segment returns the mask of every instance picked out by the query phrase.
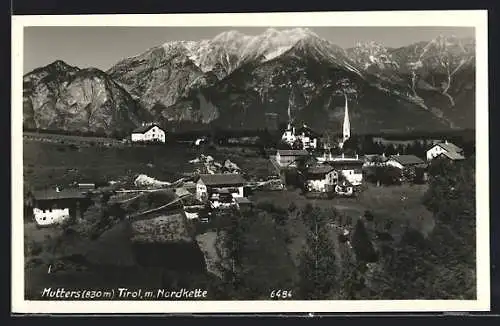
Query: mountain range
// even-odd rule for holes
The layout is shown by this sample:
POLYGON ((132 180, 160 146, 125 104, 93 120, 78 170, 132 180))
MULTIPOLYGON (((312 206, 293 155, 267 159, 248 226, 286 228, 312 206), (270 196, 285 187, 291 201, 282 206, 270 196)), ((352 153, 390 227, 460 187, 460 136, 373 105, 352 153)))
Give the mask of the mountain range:
POLYGON ((386 131, 439 130, 475 127, 475 40, 440 36, 430 41, 421 42, 398 48, 389 48, 375 42, 361 43, 352 48, 344 49, 322 38, 304 27, 280 31, 271 28, 259 35, 251 36, 235 31, 227 31, 210 40, 192 41, 175 41, 156 46, 134 57, 124 58, 106 71, 73 67, 60 60, 27 73, 23 78, 23 124, 25 128, 74 131, 87 131, 109 135, 126 133, 144 121, 156 121, 170 130, 186 128, 209 128, 248 129, 263 128, 266 113, 276 113, 280 122, 288 121, 288 105, 294 121, 307 124, 320 131, 339 131, 343 116, 344 94, 348 99, 352 131, 361 133, 386 131))

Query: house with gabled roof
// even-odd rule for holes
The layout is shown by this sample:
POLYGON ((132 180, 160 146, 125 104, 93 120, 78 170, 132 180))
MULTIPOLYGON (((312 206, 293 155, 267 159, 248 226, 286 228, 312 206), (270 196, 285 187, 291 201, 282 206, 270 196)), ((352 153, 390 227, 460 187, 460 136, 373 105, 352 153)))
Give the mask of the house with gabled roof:
POLYGON ((332 191, 334 186, 338 181, 339 174, 337 170, 333 166, 326 164, 321 164, 309 167, 305 172, 306 186, 307 191, 314 192, 327 192, 332 191))
POLYGON ((414 155, 393 155, 389 157, 390 158, 386 161, 386 165, 393 166, 402 170, 406 168, 421 167, 425 167, 425 162, 421 159, 418 157, 414 155))
POLYGON ((297 161, 300 159, 304 159, 308 157, 310 153, 306 150, 302 149, 301 150, 287 149, 288 150, 278 149, 275 157, 276 161, 280 167, 296 167, 297 165, 297 161))
POLYGON ((131 136, 131 142, 158 142, 165 143, 166 138, 166 134, 164 130, 158 125, 154 123, 143 123, 141 126, 133 130, 131 136))
POLYGON ((426 153, 427 159, 429 161, 437 157, 444 157, 453 161, 464 160, 465 158, 463 149, 459 147, 452 143, 445 140, 446 141, 435 144, 429 149, 428 149, 426 153))
POLYGON ((196 184, 196 198, 199 200, 204 201, 212 199, 219 199, 219 197, 226 197, 227 194, 233 198, 238 197, 244 197, 244 186, 246 182, 244 178, 239 174, 231 174, 201 174, 196 184))
POLYGON ((34 221, 40 226, 47 226, 60 223, 71 217, 76 216, 77 211, 84 208, 89 205, 90 200, 81 190, 72 188, 64 189, 57 187, 54 189, 45 189, 33 191, 28 194, 28 203, 31 208, 32 206, 34 221))

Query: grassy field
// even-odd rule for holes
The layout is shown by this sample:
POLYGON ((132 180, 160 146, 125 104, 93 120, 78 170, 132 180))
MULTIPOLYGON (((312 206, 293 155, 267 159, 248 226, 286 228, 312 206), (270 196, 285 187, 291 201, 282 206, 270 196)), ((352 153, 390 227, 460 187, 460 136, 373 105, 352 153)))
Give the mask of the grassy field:
MULTIPOLYGON (((186 144, 172 144, 145 146, 111 146, 89 145, 87 137, 65 136, 55 135, 53 139, 59 140, 59 137, 72 137, 82 142, 77 145, 71 143, 49 142, 25 138, 23 144, 23 175, 25 190, 32 188, 38 189, 59 184, 65 185, 74 182, 108 181, 140 174, 144 174, 165 181, 174 181, 181 177, 183 172, 192 170, 188 161, 196 157, 200 152, 186 144)), ((203 151, 204 154, 213 156, 216 160, 222 163, 228 158, 239 166, 252 178, 262 178, 275 173, 268 159, 260 156, 252 149, 232 147, 234 148, 220 148, 203 151)))
POLYGON ((41 188, 58 184, 67 184, 77 181, 108 181, 131 175, 142 173, 161 180, 173 181, 180 177, 184 168, 196 154, 186 150, 184 146, 180 145, 141 147, 107 147, 97 146, 93 147, 81 146, 25 140, 23 144, 23 155, 24 181, 25 187, 41 188))
MULTIPOLYGON (((331 212, 334 208, 341 217, 334 222, 332 213, 332 222, 350 227, 354 226, 357 220, 364 215, 365 211, 371 211, 375 220, 366 226, 372 229, 379 229, 385 226, 387 222, 391 221, 391 227, 390 232, 394 239, 398 239, 403 233, 407 226, 414 228, 424 235, 428 235, 434 227, 434 220, 432 214, 421 204, 421 198, 427 189, 427 185, 407 185, 384 187, 377 187, 373 185, 367 184, 363 192, 352 198, 309 199, 300 194, 300 190, 276 191, 266 191, 256 192, 251 198, 255 204, 270 203, 279 208, 286 210, 292 205, 296 206, 299 210, 309 203, 327 212, 331 212)), ((292 258, 296 264, 305 243, 306 229, 300 217, 292 213, 286 225, 291 241, 288 245, 288 249, 292 258)), ((331 234, 336 235, 336 231, 331 234)))

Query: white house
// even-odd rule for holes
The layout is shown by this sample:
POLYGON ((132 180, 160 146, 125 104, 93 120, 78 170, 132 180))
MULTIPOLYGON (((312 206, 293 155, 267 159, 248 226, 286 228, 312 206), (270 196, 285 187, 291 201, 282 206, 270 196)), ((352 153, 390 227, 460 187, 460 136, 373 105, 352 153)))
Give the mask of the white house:
POLYGON ((244 197, 244 191, 245 179, 239 174, 201 174, 196 184, 196 198, 201 201, 211 200, 218 201, 219 197, 224 196, 227 192, 232 198, 240 197, 244 197))
POLYGON ((306 172, 306 186, 308 191, 315 192, 328 192, 334 189, 334 185, 338 183, 338 172, 332 166, 324 164, 326 165, 319 165, 308 168, 306 172))
POLYGON ((440 143, 435 144, 426 152, 426 156, 428 161, 440 156, 445 157, 453 161, 465 159, 463 149, 448 141, 445 141, 440 143))
POLYGON ((80 203, 88 199, 81 191, 74 189, 61 189, 57 188, 55 189, 50 189, 35 191, 30 195, 32 203, 31 204, 33 208, 33 215, 36 223, 41 226, 47 226, 60 223, 68 219, 76 213, 80 206, 80 203))
POLYGON ((425 162, 421 159, 413 155, 393 155, 386 161, 386 165, 392 166, 398 168, 402 170, 409 168, 417 167, 425 164, 425 162))
POLYGON ((347 180, 350 185, 354 186, 358 186, 362 184, 363 178, 363 174, 362 169, 364 161, 357 156, 355 157, 349 157, 342 156, 338 157, 334 157, 326 162, 328 164, 335 168, 335 170, 339 171, 342 176, 347 180))
POLYGON ((131 142, 160 142, 165 143, 165 131, 156 124, 144 124, 132 131, 131 138, 131 142))

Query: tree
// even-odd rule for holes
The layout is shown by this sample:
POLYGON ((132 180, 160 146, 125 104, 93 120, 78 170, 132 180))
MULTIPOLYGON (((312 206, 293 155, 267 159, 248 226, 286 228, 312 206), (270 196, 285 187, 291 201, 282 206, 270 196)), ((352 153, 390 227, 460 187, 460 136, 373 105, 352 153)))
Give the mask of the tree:
POLYGON ((355 228, 352 239, 352 245, 355 252, 357 260, 361 262, 376 262, 378 258, 375 250, 369 235, 362 219, 358 219, 355 228))
POLYGON ((309 206, 304 211, 303 218, 308 228, 306 244, 301 255, 299 270, 300 279, 299 288, 301 298, 306 299, 330 299, 335 296, 338 288, 337 277, 337 263, 335 257, 336 253, 336 249, 326 226, 326 221, 325 217, 318 208, 313 208, 309 206))

